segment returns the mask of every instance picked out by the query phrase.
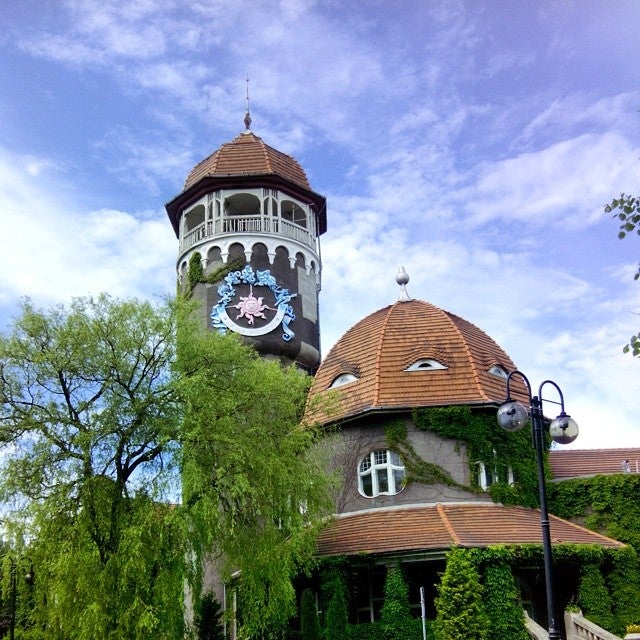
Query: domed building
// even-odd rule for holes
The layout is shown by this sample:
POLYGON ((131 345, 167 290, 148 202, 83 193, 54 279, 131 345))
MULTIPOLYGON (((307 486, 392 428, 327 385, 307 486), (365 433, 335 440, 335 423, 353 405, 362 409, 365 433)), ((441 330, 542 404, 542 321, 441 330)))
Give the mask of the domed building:
MULTIPOLYGON (((506 378, 516 367, 504 350, 487 334, 467 320, 424 301, 409 299, 404 288, 400 300, 365 317, 348 330, 326 356, 316 375, 311 389, 307 421, 318 421, 333 433, 334 466, 342 474, 342 489, 336 501, 337 514, 320 537, 318 552, 323 558, 341 558, 344 563, 351 622, 362 624, 380 620, 387 569, 401 565, 409 587, 410 602, 416 612, 420 611, 422 586, 427 620, 435 617, 434 601, 448 550, 455 548, 484 550, 507 545, 519 550, 542 543, 539 511, 530 507, 537 503, 536 461, 529 430, 509 434, 498 427, 495 414, 505 398, 506 378)), ((524 560, 512 568, 523 609, 542 624, 547 616, 539 557, 536 568, 524 560)), ((553 545, 594 545, 606 549, 621 549, 623 544, 551 515, 553 545)), ((567 562, 559 572, 558 612, 576 596, 579 578, 575 563, 567 562)), ((523 383, 514 378, 511 385, 511 397, 527 398, 523 383)))
MULTIPOLYGON (((270 146, 252 132, 248 111, 243 132, 196 165, 187 177, 183 191, 165 206, 179 243, 177 263, 178 286, 201 300, 202 321, 213 330, 237 332, 264 356, 294 364, 314 376, 305 421, 324 428, 328 465, 343 480, 335 497, 335 513, 318 540, 319 569, 313 576, 300 576, 297 592, 311 590, 324 618, 337 574, 346 588, 349 621, 353 626, 379 623, 389 568, 401 567, 414 617, 428 622, 436 617, 435 600, 451 549, 472 551, 479 580, 485 580, 494 568, 501 570, 502 589, 484 592, 488 611, 500 611, 506 601, 518 603, 512 622, 524 634, 522 609, 527 610, 531 637, 546 637, 533 620, 545 624, 547 617, 536 460, 529 429, 509 434, 498 426, 495 413, 504 400, 508 378, 512 398, 530 401, 521 378, 508 376, 517 367, 494 340, 469 321, 424 301, 410 299, 405 287, 409 279, 402 269, 397 279, 401 289, 399 300, 364 317, 346 332, 321 363, 318 297, 321 286, 320 236, 327 230, 326 199, 314 191, 298 161, 270 146), (327 566, 334 577, 327 584, 327 566)), ((550 533, 556 553, 556 611, 578 600, 586 566, 619 586, 626 580, 615 557, 626 545, 571 522, 550 516, 550 533)), ((581 468, 598 469, 598 456, 587 455, 570 460, 558 457, 551 461, 562 480, 581 474, 581 468)), ((610 458, 611 468, 638 468, 638 451, 624 450, 610 458)), ((231 606, 222 578, 209 566, 208 584, 225 608, 231 606)), ((236 640, 235 625, 229 625, 228 638, 236 640)), ((366 627, 351 636, 369 637, 366 627)))

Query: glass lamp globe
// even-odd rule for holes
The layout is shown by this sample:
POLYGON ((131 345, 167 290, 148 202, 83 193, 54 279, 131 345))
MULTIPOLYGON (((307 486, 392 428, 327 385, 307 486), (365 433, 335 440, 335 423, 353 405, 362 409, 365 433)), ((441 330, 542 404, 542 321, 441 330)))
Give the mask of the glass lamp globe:
POLYGON ((568 444, 572 442, 577 438, 579 430, 576 421, 571 418, 570 416, 563 412, 551 422, 549 429, 550 435, 553 441, 560 444, 568 444))
POLYGON ((509 432, 514 432, 523 428, 529 419, 529 413, 526 407, 521 403, 517 401, 507 401, 501 405, 498 410, 497 417, 498 423, 501 428, 509 432))

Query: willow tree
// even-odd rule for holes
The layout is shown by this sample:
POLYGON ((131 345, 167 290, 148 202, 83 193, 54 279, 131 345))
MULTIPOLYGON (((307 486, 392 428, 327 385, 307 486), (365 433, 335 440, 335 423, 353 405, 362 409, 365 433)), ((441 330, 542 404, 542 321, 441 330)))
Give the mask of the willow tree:
POLYGON ((0 462, 0 484, 8 528, 15 544, 28 540, 29 549, 13 548, 17 558, 27 555, 35 570, 31 634, 48 639, 180 638, 182 633, 183 535, 177 512, 166 504, 175 488, 175 461, 180 411, 170 370, 175 357, 175 312, 169 305, 99 297, 76 299, 70 305, 42 311, 25 301, 8 332, 0 337, 0 441, 3 446, 0 462))
POLYGON ((292 579, 312 563, 319 519, 330 509, 328 488, 330 483, 318 445, 319 431, 301 424, 310 378, 294 367, 262 358, 234 334, 219 335, 204 328, 195 320, 183 324, 179 333, 179 389, 185 408, 183 431, 183 506, 192 531, 190 557, 195 559, 192 585, 196 594, 201 588, 199 571, 205 562, 214 562, 224 581, 236 574, 237 597, 244 635, 254 637, 281 629, 295 612, 296 602, 292 579))

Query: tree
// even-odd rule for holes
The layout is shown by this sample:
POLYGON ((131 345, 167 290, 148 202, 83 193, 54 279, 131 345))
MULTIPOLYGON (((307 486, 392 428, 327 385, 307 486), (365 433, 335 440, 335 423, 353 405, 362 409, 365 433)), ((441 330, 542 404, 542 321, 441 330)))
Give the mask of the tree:
POLYGON ((529 636, 524 626, 524 614, 517 586, 510 565, 505 562, 496 561, 486 566, 484 580, 484 596, 485 608, 488 616, 492 640, 528 640, 529 636))
POLYGON ((453 548, 447 555, 447 565, 438 589, 438 596, 435 602, 437 614, 435 629, 437 640, 457 640, 462 637, 471 640, 485 640, 487 636, 487 620, 482 603, 482 587, 477 569, 471 560, 467 551, 461 548, 453 548))
POLYGON ((381 618, 385 640, 402 640, 408 636, 408 629, 411 624, 412 620, 409 602, 409 597, 408 588, 400 566, 395 565, 388 569, 385 584, 384 597, 384 602, 381 613, 381 618))
POLYGON ((347 597, 344 582, 341 578, 336 578, 332 586, 332 595, 328 605, 326 619, 326 630, 325 634, 326 640, 342 640, 346 637, 348 621, 347 597))
MULTIPOLYGON (((619 227, 618 238, 623 239, 635 231, 640 236, 640 198, 622 193, 620 197, 615 199, 604 207, 605 212, 609 213, 613 213, 613 217, 618 219, 619 223, 619 227)), ((631 352, 633 356, 640 356, 640 332, 631 337, 628 344, 624 346, 623 351, 626 353, 631 352)), ((638 281, 640 278, 640 266, 634 275, 634 280, 638 281)))
POLYGON ((300 608, 300 627, 301 637, 305 640, 321 640, 322 635, 319 620, 315 597, 312 590, 306 589, 302 594, 300 608))
POLYGON ((165 504, 175 477, 171 463, 176 451, 180 409, 169 372, 175 355, 175 312, 169 305, 132 301, 117 301, 105 295, 95 298, 82 298, 45 312, 25 301, 8 334, 0 336, 0 441, 4 446, 0 469, 0 487, 6 508, 13 507, 10 520, 14 543, 29 539, 28 555, 36 571, 34 623, 47 639, 176 638, 182 633, 182 582, 184 550, 178 512, 165 504))
POLYGON ((234 334, 223 335, 206 330, 195 316, 181 325, 179 335, 179 389, 185 408, 182 442, 183 505, 191 524, 193 569, 190 579, 196 593, 201 587, 200 570, 204 561, 212 557, 227 582, 240 572, 236 583, 239 612, 244 635, 254 637, 283 627, 296 610, 296 600, 292 579, 312 562, 320 517, 330 511, 327 473, 324 461, 316 452, 320 431, 300 425, 310 378, 295 368, 282 366, 279 362, 262 358, 234 334))
POLYGON ((224 627, 222 621, 222 608, 212 592, 206 592, 201 597, 199 601, 197 614, 195 620, 198 640, 224 640, 225 636, 224 627))

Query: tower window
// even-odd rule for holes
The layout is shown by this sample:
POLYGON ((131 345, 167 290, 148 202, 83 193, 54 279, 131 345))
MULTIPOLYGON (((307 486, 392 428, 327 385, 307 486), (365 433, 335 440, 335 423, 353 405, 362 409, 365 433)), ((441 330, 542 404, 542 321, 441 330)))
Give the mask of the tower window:
POLYGON ((281 217, 285 220, 287 220, 299 226, 306 228, 307 226, 307 216, 305 210, 298 204, 290 200, 284 200, 281 204, 281 217))
POLYGON ((506 379, 508 376, 508 374, 504 367, 500 365, 494 365, 488 369, 488 373, 489 373, 495 376, 506 379))
POLYGON ((359 491, 363 496, 371 498, 381 495, 395 495, 404 489, 405 471, 404 463, 395 451, 379 449, 367 454, 361 461, 358 468, 358 477, 359 491))

